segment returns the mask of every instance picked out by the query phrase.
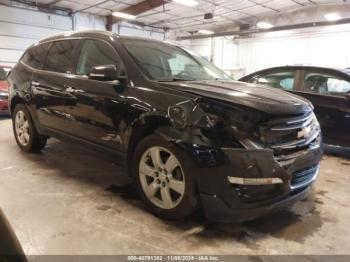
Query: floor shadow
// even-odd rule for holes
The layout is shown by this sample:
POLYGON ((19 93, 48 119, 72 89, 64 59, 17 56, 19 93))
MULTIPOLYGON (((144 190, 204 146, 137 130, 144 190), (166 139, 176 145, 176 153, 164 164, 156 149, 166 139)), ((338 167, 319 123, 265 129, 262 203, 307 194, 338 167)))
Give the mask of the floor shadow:
POLYGON ((249 248, 259 250, 259 241, 267 237, 272 237, 284 240, 292 241, 300 243, 304 242, 306 238, 312 235, 319 230, 323 223, 323 219, 317 210, 311 210, 303 214, 299 214, 291 209, 285 209, 269 214, 257 219, 242 223, 223 224, 221 223, 208 223, 203 226, 203 229, 195 233, 195 237, 208 241, 212 239, 229 240, 234 240, 245 245, 249 248))
POLYGON ((0 114, 0 121, 8 120, 12 118, 10 117, 12 116, 4 114, 0 114))
MULTIPOLYGON (((134 207, 148 212, 147 208, 140 201, 135 187, 131 184, 131 180, 125 176, 125 170, 119 166, 110 156, 105 156, 84 148, 62 143, 56 140, 52 139, 48 145, 41 154, 33 155, 18 152, 28 161, 39 162, 42 169, 59 170, 59 174, 69 179, 78 180, 83 183, 101 186, 101 193, 124 200, 129 204, 134 207)), ((170 221, 162 219, 162 223, 166 224, 169 230, 188 232, 188 236, 198 239, 212 241, 209 239, 228 239, 237 241, 242 243, 253 249, 258 249, 257 240, 265 236, 270 235, 280 238, 297 241, 301 241, 318 229, 322 223, 322 219, 319 214, 314 212, 309 215, 302 215, 290 209, 271 214, 256 220, 238 224, 224 224, 207 221, 202 211, 200 210, 188 218, 177 221, 170 221)), ((302 203, 313 201, 312 198, 306 200, 302 203)))

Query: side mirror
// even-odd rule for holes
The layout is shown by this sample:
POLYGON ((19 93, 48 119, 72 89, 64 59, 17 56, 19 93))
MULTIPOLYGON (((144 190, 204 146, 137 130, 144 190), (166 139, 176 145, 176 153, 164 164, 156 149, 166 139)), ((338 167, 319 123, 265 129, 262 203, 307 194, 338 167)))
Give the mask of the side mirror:
POLYGON ((88 76, 89 78, 90 79, 100 81, 110 81, 121 80, 126 79, 126 76, 120 76, 119 71, 119 69, 114 65, 103 65, 99 66, 94 66, 88 76))

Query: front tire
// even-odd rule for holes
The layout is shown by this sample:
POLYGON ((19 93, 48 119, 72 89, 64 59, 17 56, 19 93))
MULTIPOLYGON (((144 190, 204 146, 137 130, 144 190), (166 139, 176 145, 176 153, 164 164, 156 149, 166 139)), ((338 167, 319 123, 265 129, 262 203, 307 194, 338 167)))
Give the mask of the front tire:
POLYGON ((19 103, 15 108, 12 116, 13 130, 16 142, 19 147, 24 151, 30 153, 39 152, 46 146, 47 139, 39 134, 36 129, 34 125, 33 121, 29 112, 25 105, 19 103))
POLYGON ((133 174, 139 194, 142 200, 151 210, 155 215, 168 219, 181 219, 190 215, 195 211, 198 201, 198 197, 196 193, 194 179, 191 175, 188 169, 188 160, 186 160, 184 155, 174 144, 163 139, 155 135, 151 135, 142 140, 136 149, 133 158, 133 166, 132 170, 133 174))

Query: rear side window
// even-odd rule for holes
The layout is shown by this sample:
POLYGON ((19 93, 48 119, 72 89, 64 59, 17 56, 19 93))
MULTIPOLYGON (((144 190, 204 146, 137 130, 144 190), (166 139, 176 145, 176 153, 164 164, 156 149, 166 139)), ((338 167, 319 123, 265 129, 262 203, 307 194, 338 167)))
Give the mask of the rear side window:
POLYGON ((319 93, 317 94, 334 95, 341 95, 341 96, 350 91, 350 82, 337 76, 333 76, 328 74, 323 74, 323 73, 307 71, 305 74, 304 83, 304 90, 308 92, 319 93))
POLYGON ((82 46, 80 55, 77 67, 77 75, 88 75, 91 71, 92 67, 96 66, 109 65, 115 65, 119 68, 120 63, 120 59, 115 50, 108 44, 104 42, 97 40, 85 40, 83 46, 82 46))
POLYGON ((45 61, 44 70, 56 72, 61 73, 68 73, 68 74, 72 73, 73 69, 73 55, 78 43, 78 40, 63 40, 52 43, 52 44, 49 51, 45 61))
POLYGON ((257 76, 250 80, 249 82, 254 83, 271 86, 271 87, 284 89, 287 90, 293 90, 294 83, 296 74, 296 71, 282 71, 284 72, 279 72, 271 73, 264 75, 257 76))
POLYGON ((40 44, 29 49, 24 55, 22 59, 22 62, 36 69, 41 69, 42 65, 46 55, 49 45, 50 44, 40 44))

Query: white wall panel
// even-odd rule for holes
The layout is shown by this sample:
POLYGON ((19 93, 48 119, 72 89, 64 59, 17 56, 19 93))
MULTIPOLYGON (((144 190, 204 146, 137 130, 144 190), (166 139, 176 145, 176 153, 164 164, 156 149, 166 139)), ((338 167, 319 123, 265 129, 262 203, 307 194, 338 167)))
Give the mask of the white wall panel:
POLYGON ((273 66, 294 65, 299 64, 341 68, 350 67, 350 55, 349 51, 350 35, 350 25, 336 25, 334 26, 297 30, 269 33, 250 39, 246 39, 238 40, 238 62, 245 70, 247 74, 258 70, 273 66))
POLYGON ((48 36, 62 32, 69 31, 72 29, 72 21, 70 17, 50 14, 45 13, 32 10, 28 10, 19 8, 13 8, 5 6, 0 6, 0 64, 14 65, 26 49, 32 44, 36 42, 40 39, 48 36))
POLYGON ((89 29, 104 30, 106 29, 106 21, 105 17, 101 16, 94 15, 85 13, 79 13, 75 15, 74 16, 74 30, 85 30, 89 29))
POLYGON ((219 67, 227 71, 232 71, 236 78, 242 75, 248 74, 265 68, 277 66, 292 65, 309 65, 342 68, 350 67, 350 23, 343 25, 336 25, 324 27, 301 29, 267 33, 257 35, 251 38, 231 40, 228 38, 214 38, 214 44, 210 43, 210 38, 206 39, 188 40, 178 42, 189 48, 203 56, 209 56, 212 51, 213 62, 219 67))
MULTIPOLYGON (((92 29, 105 30, 106 19, 102 16, 93 15, 85 13, 80 13, 76 14, 72 17, 41 12, 37 11, 0 5, 0 64, 14 65, 18 60, 26 49, 32 44, 43 38, 56 34, 73 30, 83 30, 92 29)), ((123 35, 139 36, 152 38, 160 40, 164 40, 165 35, 164 32, 155 30, 138 28, 134 26, 122 25, 118 26, 114 25, 114 31, 123 35)))
POLYGON ((151 29, 147 29, 135 27, 131 25, 126 25, 120 24, 118 29, 117 24, 114 28, 114 32, 121 34, 119 35, 133 36, 149 38, 160 40, 164 40, 165 36, 164 32, 158 31, 152 31, 151 29))
POLYGON ((215 65, 223 69, 224 70, 232 70, 237 68, 237 46, 230 37, 222 37, 220 38, 214 38, 214 56, 213 58, 215 65))
POLYGON ((209 61, 212 55, 212 45, 211 40, 210 38, 206 38, 204 39, 187 40, 178 42, 180 45, 185 47, 193 51, 201 56, 207 58, 209 61))

